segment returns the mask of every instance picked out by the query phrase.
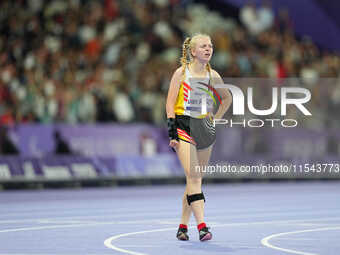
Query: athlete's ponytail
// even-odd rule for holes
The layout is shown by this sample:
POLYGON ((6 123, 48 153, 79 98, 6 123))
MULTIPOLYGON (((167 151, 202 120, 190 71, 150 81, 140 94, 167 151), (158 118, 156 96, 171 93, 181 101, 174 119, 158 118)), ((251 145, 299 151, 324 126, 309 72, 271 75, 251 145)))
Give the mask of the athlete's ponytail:
POLYGON ((211 72, 211 67, 210 63, 207 63, 206 67, 208 72, 209 72, 209 79, 210 77, 209 81, 211 82, 211 85, 213 85, 213 80, 211 72))
POLYGON ((190 45, 191 41, 191 38, 189 37, 187 37, 184 42, 182 46, 182 56, 180 61, 183 68, 183 75, 185 70, 185 69, 189 63, 188 58, 188 50, 189 52, 189 57, 190 59, 191 49, 190 45))

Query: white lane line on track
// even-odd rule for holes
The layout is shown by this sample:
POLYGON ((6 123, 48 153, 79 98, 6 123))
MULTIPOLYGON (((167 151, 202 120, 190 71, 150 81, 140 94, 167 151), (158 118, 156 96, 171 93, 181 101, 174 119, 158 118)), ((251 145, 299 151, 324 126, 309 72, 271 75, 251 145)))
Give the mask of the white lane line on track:
MULTIPOLYGON (((0 220, 0 224, 23 223, 27 222, 32 223, 45 223, 43 221, 57 221, 61 223, 65 220, 64 223, 82 223, 83 219, 98 219, 98 218, 102 219, 103 217, 115 219, 116 218, 122 218, 126 216, 125 214, 121 215, 116 215, 94 216, 76 216, 56 217, 40 218, 36 218, 21 220, 0 220), (69 219, 75 222, 69 222, 68 218, 69 219), (78 220, 81 222, 76 222, 78 220)), ((328 213, 329 215, 329 210, 325 211, 315 211, 311 212, 291 213, 282 212, 280 213, 269 213, 257 215, 254 215, 250 213, 244 214, 245 215, 240 214, 230 217, 224 217, 224 220, 228 220, 249 218, 249 214, 251 214, 253 218, 258 218, 271 216, 276 215, 274 216, 305 215, 316 215, 324 213, 328 213)), ((213 214, 206 217, 211 220, 220 219, 222 215, 217 215, 213 214)), ((121 221, 115 221, 120 223, 129 222, 143 222, 141 221, 119 220, 121 221)), ((159 212, 158 213, 147 214, 147 216, 154 215, 160 216, 159 212)), ((158 219, 165 222, 169 219, 168 217, 163 219, 158 219)), ((145 222, 149 222, 151 220, 144 220, 145 222)), ((336 213, 340 211, 331 211, 336 213)), ((174 220, 178 220, 178 218, 174 218, 174 220)), ((93 223, 97 223, 94 221, 90 221, 93 223)), ((84 222, 85 223, 90 223, 91 222, 84 222)), ((136 213, 133 216, 135 217, 136 213)), ((154 220, 151 221, 154 222, 154 220)))
MULTIPOLYGON (((54 229, 68 228, 83 227, 88 227, 104 225, 112 225, 116 224, 116 221, 112 222, 93 223, 89 224, 74 224, 45 226, 33 227, 20 228, 8 229, 0 230, 0 233, 18 232, 27 231, 45 230, 54 229)), ((237 226, 259 225, 268 224, 282 224, 296 222, 304 222, 332 220, 339 220, 340 217, 331 217, 327 218, 321 218, 309 219, 291 220, 271 221, 253 222, 237 223, 233 223, 223 224, 212 226, 213 227, 237 226)), ((152 230, 142 231, 129 233, 118 235, 119 237, 115 238, 116 236, 106 239, 107 240, 112 238, 117 239, 124 236, 134 235, 144 233, 163 232, 161 231, 177 230, 177 226, 176 228, 167 228, 152 230)), ((113 250, 121 251, 120 248, 113 246, 111 243, 107 242, 109 246, 108 248, 115 249, 113 250)), ((142 253, 138 253, 131 251, 124 252, 126 253, 136 255, 145 255, 142 253)), ((195 226, 191 226, 193 227, 188 228, 195 228, 195 226)), ((2 253, 0 255, 7 255, 2 253)), ((22 254, 25 255, 30 255, 28 254, 22 254)), ((14 254, 7 254, 10 255, 14 254)))
MULTIPOLYGON (((22 253, 1 253, 1 255, 32 255, 34 254, 22 253)), ((47 253, 36 253, 33 255, 68 255, 64 253, 55 254, 51 253, 45 254, 47 253)), ((90 254, 86 254, 82 253, 77 255, 98 255, 98 253, 94 254, 88 253, 90 254)), ((99 255, 112 255, 112 253, 108 254, 104 254, 102 253, 99 255)), ((78 254, 72 253, 69 254, 76 255, 78 254)))
MULTIPOLYGON (((261 209, 249 211, 245 208, 244 210, 237 209, 232 210, 232 209, 224 211, 219 208, 210 208, 211 211, 216 210, 214 211, 219 211, 221 215, 225 215, 226 213, 231 214, 235 214, 240 215, 238 214, 246 213, 247 215, 252 214, 257 214, 281 212, 283 211, 282 209, 270 208, 266 210, 261 209)), ((13 216, 25 216, 34 214, 38 213, 47 214, 59 214, 58 210, 60 207, 58 208, 52 208, 49 210, 42 211, 41 208, 34 209, 34 210, 25 211, 17 212, 19 211, 8 212, 0 211, 0 218, 4 217, 7 218, 13 216)), ((124 215, 135 216, 136 214, 140 214, 151 213, 144 210, 138 211, 130 210, 126 210, 123 208, 119 210, 104 209, 106 210, 91 210, 90 209, 91 213, 97 213, 95 214, 103 213, 109 215, 114 215, 120 213, 124 210, 124 215)), ((291 212, 292 213, 297 213, 309 211, 315 211, 315 208, 310 208, 307 207, 297 210, 293 208, 288 208, 284 211, 287 213, 291 212)), ((66 213, 79 213, 82 208, 76 210, 67 210, 66 213)), ((157 210, 157 214, 164 213, 164 214, 169 212, 169 210, 157 210)), ((328 208, 328 212, 331 211, 340 211, 339 207, 334 208, 328 208)), ((84 210, 89 211, 89 208, 83 208, 84 210)), ((91 217, 89 216, 78 216, 81 217, 91 217)), ((65 216, 68 217, 73 217, 71 216, 65 216)))
MULTIPOLYGON (((91 222, 85 223, 85 222, 77 224, 54 225, 46 226, 40 226, 21 228, 17 228, 0 230, 0 233, 14 232, 27 231, 41 230, 48 229, 53 229, 64 228, 90 226, 110 225, 119 224, 124 224, 133 223, 133 224, 149 222, 161 223, 163 219, 158 219, 156 220, 152 220, 130 221, 117 221, 95 222, 91 222)), ((303 222, 325 221, 329 221, 340 220, 340 217, 330 217, 326 218, 305 219, 297 220, 290 220, 270 221, 251 222, 241 223, 234 223, 222 224, 212 225, 213 227, 224 226, 241 226, 249 224, 268 224, 272 223, 281 224, 291 224, 296 222, 300 222, 305 221, 303 222)), ((35 219, 38 221, 41 219, 35 219)), ((195 225, 191 226, 195 228, 195 225)))
MULTIPOLYGON (((142 231, 126 233, 113 236, 108 238, 104 241, 104 245, 109 248, 122 253, 134 255, 146 255, 148 254, 136 252, 120 248, 112 244, 112 241, 116 240, 123 237, 134 235, 149 233, 161 232, 166 231, 173 230, 177 230, 177 226, 176 228, 167 228, 151 230, 142 231)), ((275 221, 254 222, 242 223, 232 223, 216 225, 211 225, 211 227, 217 228, 215 227, 237 226, 259 225, 270 224, 274 224, 298 222, 320 221, 324 220, 333 219, 339 219, 339 217, 335 217, 337 218, 318 218, 306 220, 306 219, 297 220, 275 221)), ((188 228, 195 228, 195 226, 191 227, 188 228)), ((311 254, 303 254, 306 255, 313 255, 311 254)))
POLYGON ((0 230, 0 233, 2 233, 17 232, 28 231, 42 230, 49 229, 68 228, 77 227, 90 226, 99 225, 101 224, 71 224, 73 225, 67 224, 69 225, 58 225, 46 226, 34 227, 18 228, 10 229, 0 230))
POLYGON ((147 223, 154 224, 172 225, 177 224, 178 218, 168 219, 165 223, 164 219, 156 219, 140 220, 136 220, 108 221, 96 221, 74 220, 63 220, 62 218, 48 219, 42 219, 36 218, 38 219, 24 220, 16 220, 6 221, 0 222, 0 224, 16 224, 20 223, 41 224, 61 224, 66 225, 66 224, 70 225, 77 224, 87 224, 85 225, 96 224, 100 225, 103 224, 121 224, 119 225, 128 224, 143 224, 147 223), (171 224, 170 222, 171 219, 171 224))
POLYGON ((138 248, 136 247, 141 248, 149 248, 160 247, 164 247, 160 245, 123 245, 120 247, 131 248, 138 248))
POLYGON ((302 255, 319 255, 315 253, 311 253, 300 251, 283 248, 276 246, 273 245, 269 243, 269 240, 279 237, 289 235, 297 234, 302 233, 313 232, 317 232, 335 230, 339 230, 340 228, 340 226, 336 227, 321 228, 302 230, 296 231, 279 233, 268 236, 262 239, 261 242, 264 246, 277 250, 282 251, 289 253, 297 254, 302 255))
POLYGON ((314 238, 295 238, 291 237, 293 238, 285 237, 287 238, 283 237, 274 238, 277 240, 283 240, 298 241, 315 241, 320 239, 314 238))
POLYGON ((162 229, 151 230, 143 231, 133 232, 117 235, 114 236, 109 238, 104 241, 104 245, 107 247, 117 251, 120 252, 133 255, 145 255, 147 254, 131 251, 114 246, 111 242, 122 237, 126 237, 126 236, 142 234, 167 231, 174 230, 178 229, 176 228, 164 228, 162 229))

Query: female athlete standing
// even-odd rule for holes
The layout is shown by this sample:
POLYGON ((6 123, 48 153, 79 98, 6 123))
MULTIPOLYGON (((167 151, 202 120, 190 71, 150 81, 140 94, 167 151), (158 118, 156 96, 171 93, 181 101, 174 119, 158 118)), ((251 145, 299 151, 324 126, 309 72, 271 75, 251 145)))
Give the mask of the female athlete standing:
POLYGON ((186 178, 186 186, 182 203, 182 216, 177 235, 178 240, 188 240, 187 227, 192 211, 196 219, 199 236, 200 241, 210 240, 212 235, 204 221, 204 206, 205 198, 201 188, 202 182, 202 171, 197 171, 197 167, 206 166, 209 161, 213 145, 216 139, 215 130, 212 120, 213 118, 220 119, 228 109, 232 101, 230 93, 227 89, 214 89, 213 83, 222 85, 223 81, 220 76, 215 70, 211 69, 209 62, 213 52, 213 48, 209 35, 199 34, 184 40, 181 62, 182 66, 176 70, 172 77, 169 88, 166 106, 170 143, 169 145, 175 150, 185 172, 186 178), (216 102, 211 91, 217 96, 220 101, 220 105, 215 115, 213 115, 213 103, 216 102))

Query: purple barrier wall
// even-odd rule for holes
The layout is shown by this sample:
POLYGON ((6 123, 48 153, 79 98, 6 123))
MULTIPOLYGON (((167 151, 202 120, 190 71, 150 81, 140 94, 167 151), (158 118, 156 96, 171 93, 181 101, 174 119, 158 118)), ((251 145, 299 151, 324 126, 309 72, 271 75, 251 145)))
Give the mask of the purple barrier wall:
POLYGON ((66 140, 71 150, 77 154, 88 156, 98 156, 107 157, 121 155, 138 155, 142 153, 144 141, 149 140, 154 143, 154 149, 156 153, 161 153, 169 151, 167 143, 167 133, 164 129, 146 125, 81 125, 77 126, 67 125, 45 125, 32 124, 28 125, 21 125, 11 130, 11 136, 19 148, 22 155, 40 157, 53 154, 55 149, 55 141, 54 134, 56 131, 60 132, 62 138, 66 140))
MULTIPOLYGON (((170 154, 161 154, 155 157, 128 156, 113 158, 92 158, 67 156, 63 157, 58 156, 43 158, 7 157, 0 157, 0 183, 11 181, 61 181, 98 179, 105 178, 115 179, 122 178, 157 178, 184 177, 184 172, 177 159, 170 154)), ((240 155, 237 157, 227 157, 217 160, 211 160, 209 167, 199 170, 205 173, 205 177, 238 178, 334 178, 340 179, 340 161, 338 157, 334 156, 321 157, 299 158, 275 156, 251 155, 240 155)))
POLYGON ((336 130, 328 130, 319 131, 300 128, 288 128, 284 129, 274 128, 248 128, 244 129, 226 128, 217 128, 217 140, 212 155, 212 160, 222 160, 227 157, 238 157, 241 155, 246 155, 259 154, 277 157, 296 158, 305 158, 322 157, 329 154, 340 156, 340 133, 336 130))
MULTIPOLYGON (((103 157, 108 158, 112 157, 147 156, 151 157, 161 154, 175 154, 170 150, 166 129, 145 125, 81 125, 77 126, 63 125, 50 126, 44 125, 22 125, 11 129, 11 135, 12 139, 17 145, 23 157, 48 157, 54 154, 55 144, 54 133, 57 129, 65 141, 68 143, 75 155, 79 155, 87 157, 103 157)), ((269 155, 279 155, 285 157, 299 157, 322 156, 331 153, 330 146, 333 146, 333 153, 339 153, 340 133, 336 130, 331 130, 317 131, 299 128, 239 128, 235 127, 231 128, 217 125, 217 139, 214 148, 213 158, 218 158, 238 156, 242 154, 265 153, 269 155)))
POLYGON ((183 176, 183 172, 177 159, 170 154, 160 154, 154 157, 129 156, 102 158, 93 158, 78 156, 53 156, 40 158, 12 156, 0 157, 0 182, 12 180, 24 180, 28 181, 37 180, 62 180, 85 179, 108 178, 125 178, 168 177, 183 176))
MULTIPOLYGON (((22 125, 11 129, 11 137, 17 144, 22 154, 18 156, 0 157, 0 181, 20 179, 29 180, 39 179, 46 180, 70 180, 80 178, 96 178, 105 177, 116 178, 165 177, 184 176, 182 168, 175 154, 168 148, 168 140, 165 128, 158 128, 146 125, 87 125, 79 126, 59 125, 55 126, 35 125, 22 125), (64 139, 76 153, 69 156, 57 156, 53 153, 55 144, 54 135, 55 130, 59 131, 64 139)), ((236 165, 278 164, 282 161, 286 164, 314 164, 330 163, 339 165, 340 161, 339 153, 340 149, 340 132, 333 130, 316 131, 299 128, 230 128, 223 126, 217 126, 217 138, 213 151, 210 164, 222 162, 236 165)))

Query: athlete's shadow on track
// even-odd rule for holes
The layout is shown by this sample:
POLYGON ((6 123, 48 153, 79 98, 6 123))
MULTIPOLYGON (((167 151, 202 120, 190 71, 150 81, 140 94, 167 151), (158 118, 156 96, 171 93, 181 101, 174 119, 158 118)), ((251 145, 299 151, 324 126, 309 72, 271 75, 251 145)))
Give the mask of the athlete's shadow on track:
POLYGON ((211 242, 203 242, 205 243, 199 242, 190 242, 190 241, 185 244, 186 245, 181 245, 180 248, 182 248, 190 250, 200 250, 198 251, 206 250, 207 252, 207 254, 211 254, 215 252, 218 253, 223 253, 234 252, 240 250, 248 250, 252 248, 231 248, 227 246, 227 244, 224 246, 211 242))

